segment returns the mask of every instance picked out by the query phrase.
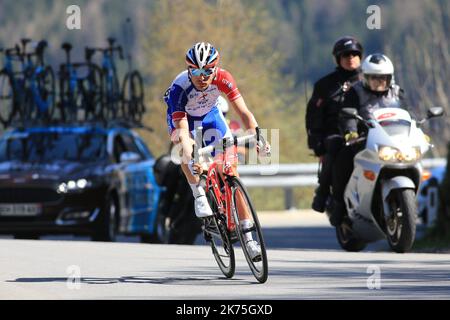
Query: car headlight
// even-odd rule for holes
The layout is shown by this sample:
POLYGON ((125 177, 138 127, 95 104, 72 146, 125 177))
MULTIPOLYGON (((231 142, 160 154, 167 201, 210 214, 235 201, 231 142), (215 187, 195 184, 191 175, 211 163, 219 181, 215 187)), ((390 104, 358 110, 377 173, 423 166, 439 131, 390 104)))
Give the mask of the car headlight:
POLYGON ((57 189, 58 194, 59 193, 65 193, 73 191, 77 191, 82 190, 91 186, 92 186, 92 182, 88 180, 83 178, 83 179, 74 180, 70 180, 66 182, 60 183, 57 189))
POLYGON ((380 159, 384 161, 391 162, 409 162, 418 160, 421 156, 420 148, 418 147, 405 148, 404 150, 400 150, 396 148, 384 146, 379 148, 378 154, 380 159))

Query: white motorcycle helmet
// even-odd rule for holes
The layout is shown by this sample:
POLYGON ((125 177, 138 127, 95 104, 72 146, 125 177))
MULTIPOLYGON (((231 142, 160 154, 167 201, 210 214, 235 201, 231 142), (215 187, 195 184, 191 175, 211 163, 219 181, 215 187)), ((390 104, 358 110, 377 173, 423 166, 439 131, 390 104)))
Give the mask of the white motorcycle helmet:
POLYGON ((220 96, 219 96, 217 100, 217 105, 216 103, 217 108, 221 111, 224 116, 226 116, 226 115, 229 110, 229 106, 227 101, 224 97, 220 96))
POLYGON ((387 75, 388 77, 386 87, 384 91, 387 91, 394 82, 394 67, 391 61, 388 57, 384 55, 379 53, 375 53, 370 55, 366 57, 362 64, 362 72, 364 76, 363 81, 364 86, 370 90, 370 86, 368 82, 368 78, 373 75, 387 75))

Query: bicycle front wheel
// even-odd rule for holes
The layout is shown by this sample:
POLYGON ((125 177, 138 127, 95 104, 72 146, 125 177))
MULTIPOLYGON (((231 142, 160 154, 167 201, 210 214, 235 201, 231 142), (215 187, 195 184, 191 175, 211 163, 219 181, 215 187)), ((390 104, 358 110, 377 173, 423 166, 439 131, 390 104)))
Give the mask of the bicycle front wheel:
POLYGON ((233 247, 228 233, 225 219, 222 219, 223 215, 218 211, 218 202, 213 192, 210 189, 207 194, 208 201, 214 214, 214 219, 210 220, 216 225, 210 226, 205 226, 206 231, 205 232, 210 239, 212 251, 216 261, 223 274, 228 278, 234 277, 235 269, 235 256, 233 247), (211 228, 216 232, 208 232, 211 228))
POLYGON ((264 241, 260 225, 258 218, 247 191, 238 177, 233 177, 231 181, 232 197, 232 212, 236 227, 236 232, 240 241, 247 262, 255 278, 261 283, 266 282, 268 275, 268 264, 264 241), (255 252, 250 252, 249 242, 256 241, 260 248, 260 254, 255 254, 255 252))

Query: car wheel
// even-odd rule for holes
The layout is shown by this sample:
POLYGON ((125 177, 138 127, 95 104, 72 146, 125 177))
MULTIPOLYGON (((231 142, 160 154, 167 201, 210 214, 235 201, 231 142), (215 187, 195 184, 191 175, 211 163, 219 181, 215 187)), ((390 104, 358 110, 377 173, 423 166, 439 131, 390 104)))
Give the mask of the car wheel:
POLYGON ((117 216, 118 205, 113 196, 108 196, 101 211, 97 221, 96 227, 92 235, 92 240, 97 241, 101 241, 112 242, 116 240, 117 228, 118 225, 117 216))

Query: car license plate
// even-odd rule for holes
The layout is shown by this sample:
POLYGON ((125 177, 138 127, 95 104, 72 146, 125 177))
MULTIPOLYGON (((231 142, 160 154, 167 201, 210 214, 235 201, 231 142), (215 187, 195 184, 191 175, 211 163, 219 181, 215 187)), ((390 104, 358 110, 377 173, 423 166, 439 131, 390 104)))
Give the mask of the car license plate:
POLYGON ((39 204, 1 204, 0 207, 0 216, 36 216, 40 214, 41 212, 42 206, 39 204))

